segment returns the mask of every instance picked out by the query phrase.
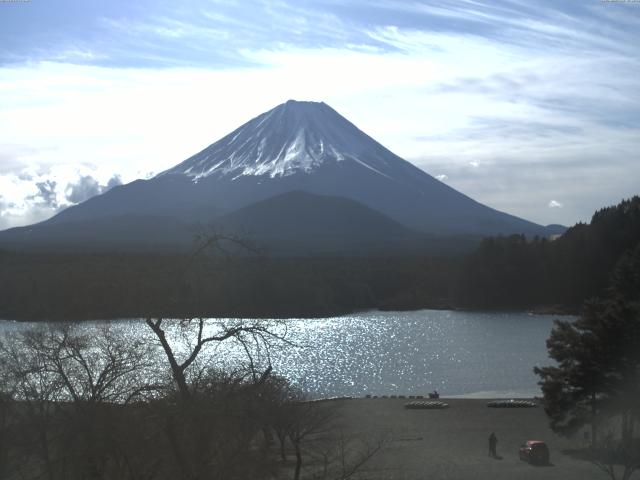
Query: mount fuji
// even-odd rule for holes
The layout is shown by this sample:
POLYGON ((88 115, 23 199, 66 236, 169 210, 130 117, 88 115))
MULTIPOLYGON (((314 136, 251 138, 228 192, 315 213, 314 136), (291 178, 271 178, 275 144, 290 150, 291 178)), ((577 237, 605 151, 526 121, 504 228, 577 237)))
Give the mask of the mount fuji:
POLYGON ((485 206, 448 186, 391 152, 324 103, 289 101, 258 116, 190 158, 148 180, 140 180, 118 187, 63 211, 45 222, 0 232, 0 245, 74 248, 76 244, 98 248, 170 248, 191 242, 193 224, 212 224, 221 230, 245 232, 270 245, 303 246, 302 250, 314 251, 331 243, 331 251, 365 248, 414 248, 427 238, 467 235, 478 236, 519 233, 546 236, 556 231, 485 206))

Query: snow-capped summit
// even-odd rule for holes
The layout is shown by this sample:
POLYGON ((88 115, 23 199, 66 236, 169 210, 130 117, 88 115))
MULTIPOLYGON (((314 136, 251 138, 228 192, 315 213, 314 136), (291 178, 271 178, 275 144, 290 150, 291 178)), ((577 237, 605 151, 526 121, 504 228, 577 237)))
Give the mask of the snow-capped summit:
POLYGON ((321 165, 346 161, 355 163, 381 175, 388 175, 388 158, 392 153, 361 131, 324 102, 314 102, 290 100, 258 116, 192 157, 159 175, 184 174, 196 181, 211 176, 236 178, 247 175, 255 176, 282 177, 298 173, 310 173, 321 165))

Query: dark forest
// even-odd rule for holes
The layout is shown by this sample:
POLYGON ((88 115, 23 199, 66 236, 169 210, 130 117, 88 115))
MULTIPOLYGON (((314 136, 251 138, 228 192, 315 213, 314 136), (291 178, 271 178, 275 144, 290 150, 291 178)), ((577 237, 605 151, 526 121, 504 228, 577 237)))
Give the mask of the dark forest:
POLYGON ((473 253, 464 257, 443 256, 316 258, 237 256, 206 254, 196 256, 160 254, 63 254, 0 252, 0 318, 25 320, 57 320, 138 317, 153 315, 184 317, 210 316, 258 317, 324 316, 372 309, 407 310, 425 308, 492 309, 527 309, 536 311, 577 312, 584 300, 604 293, 614 267, 624 253, 638 247, 640 240, 640 196, 596 212, 589 224, 577 224, 556 240, 518 235, 485 238, 473 253))

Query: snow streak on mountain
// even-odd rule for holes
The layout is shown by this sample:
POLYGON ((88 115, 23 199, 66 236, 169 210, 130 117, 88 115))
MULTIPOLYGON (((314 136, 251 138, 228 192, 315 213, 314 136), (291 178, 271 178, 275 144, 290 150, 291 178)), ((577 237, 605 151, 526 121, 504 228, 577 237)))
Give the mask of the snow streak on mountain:
POLYGON ((282 177, 302 172, 311 173, 321 165, 343 162, 353 162, 380 175, 387 176, 394 174, 388 158, 402 160, 361 131, 325 103, 299 102, 291 100, 255 118, 201 152, 159 175, 186 174, 195 181, 211 176, 236 178, 248 175, 257 176, 282 177))

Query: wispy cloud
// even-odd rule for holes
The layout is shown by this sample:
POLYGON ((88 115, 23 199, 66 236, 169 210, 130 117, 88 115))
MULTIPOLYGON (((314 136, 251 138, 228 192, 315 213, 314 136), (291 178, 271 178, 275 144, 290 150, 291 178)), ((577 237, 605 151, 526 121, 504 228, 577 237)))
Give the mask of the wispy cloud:
MULTIPOLYGON (((324 100, 389 148, 467 194, 494 207, 543 223, 569 223, 588 219, 594 209, 639 191, 633 179, 640 178, 640 108, 639 5, 593 2, 442 0, 428 3, 409 0, 294 1, 197 1, 186 3, 146 1, 80 2, 66 0, 0 8, 0 130, 6 143, 0 145, 0 178, 5 226, 8 213, 16 225, 30 195, 39 212, 53 212, 54 203, 44 201, 36 182, 54 181, 58 208, 92 193, 118 173, 124 182, 168 168, 232 130, 244 121, 290 98, 324 100), (557 198, 561 191, 564 208, 551 208, 539 198, 557 198)), ((36 217, 24 214, 24 223, 36 217)))

